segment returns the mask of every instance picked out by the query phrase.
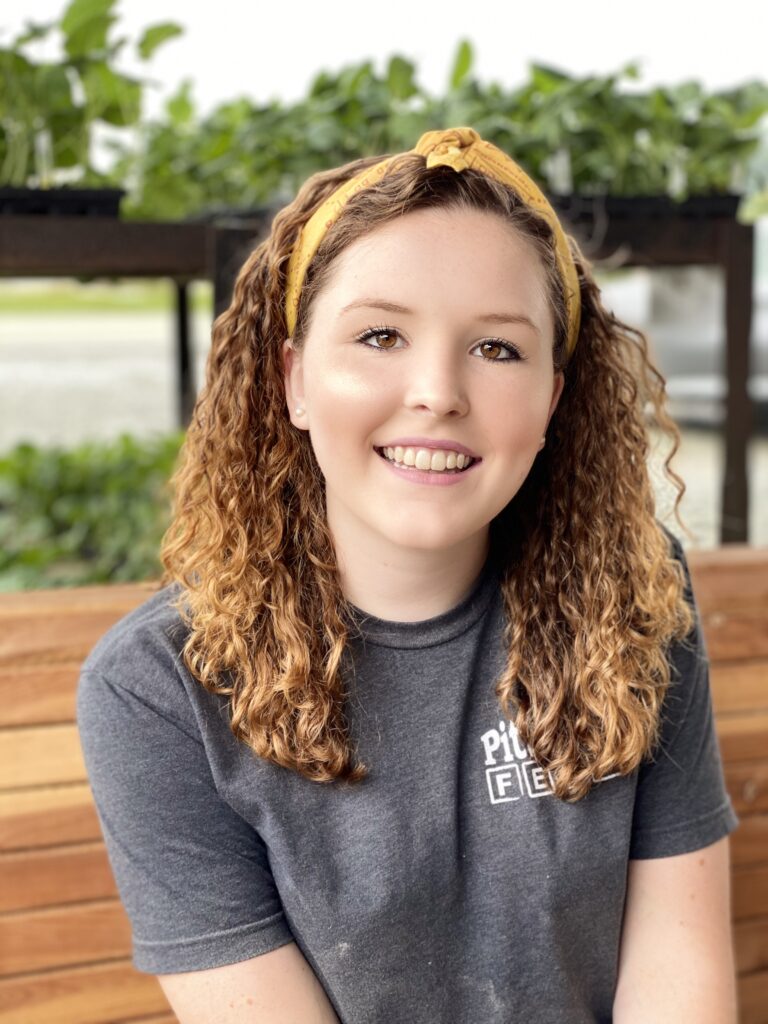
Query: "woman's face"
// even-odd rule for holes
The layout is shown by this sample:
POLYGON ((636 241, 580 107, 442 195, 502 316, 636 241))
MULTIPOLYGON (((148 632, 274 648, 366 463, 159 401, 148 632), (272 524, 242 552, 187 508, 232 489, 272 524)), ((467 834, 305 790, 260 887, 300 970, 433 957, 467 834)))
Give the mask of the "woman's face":
POLYGON ((312 446, 326 483, 327 516, 332 535, 388 560, 404 549, 450 549, 487 538, 489 523, 517 493, 534 461, 563 386, 562 374, 553 374, 553 322, 545 287, 545 274, 532 245, 494 213, 475 210, 428 209, 412 212, 372 231, 342 252, 313 304, 310 327, 302 351, 296 351, 290 338, 284 346, 286 396, 293 425, 309 430, 312 446), (376 451, 386 447, 418 450, 436 442, 439 450, 468 449, 477 461, 462 473, 449 475, 395 467, 376 451))

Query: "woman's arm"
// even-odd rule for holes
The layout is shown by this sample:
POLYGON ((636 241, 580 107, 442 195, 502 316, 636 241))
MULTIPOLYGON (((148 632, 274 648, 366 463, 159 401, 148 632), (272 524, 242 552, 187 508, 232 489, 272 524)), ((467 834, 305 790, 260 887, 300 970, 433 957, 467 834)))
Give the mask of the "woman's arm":
POLYGON ((180 1024, 340 1024, 323 988, 294 941, 269 952, 242 962, 202 971, 158 975, 161 986, 180 1024))
POLYGON ((671 1021, 695 1021, 699 1024, 736 1024, 737 1012, 735 973, 731 927, 729 849, 727 836, 704 848, 677 856, 630 860, 613 1019, 614 1024, 667 1024, 671 1021))

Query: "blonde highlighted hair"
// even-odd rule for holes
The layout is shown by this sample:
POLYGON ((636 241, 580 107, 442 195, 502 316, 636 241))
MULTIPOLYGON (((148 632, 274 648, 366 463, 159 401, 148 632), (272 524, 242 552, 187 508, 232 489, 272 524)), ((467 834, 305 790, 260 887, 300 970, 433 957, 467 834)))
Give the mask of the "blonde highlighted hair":
MULTIPOLYGON (((553 368, 565 371, 565 387, 548 429, 547 442, 515 497, 490 524, 491 554, 501 569, 507 662, 495 685, 499 703, 540 765, 548 769, 555 794, 565 801, 578 801, 602 776, 633 771, 658 743, 661 705, 670 680, 669 645, 689 634, 694 622, 683 568, 658 520, 647 465, 650 444, 645 411, 651 407, 657 426, 673 441, 663 469, 677 490, 676 512, 685 486, 669 465, 680 443, 677 428, 665 410, 665 382, 649 358, 646 338, 604 308, 589 265, 570 238, 583 301, 580 332, 574 353, 565 365, 565 308, 551 229, 507 188, 475 171, 425 166, 424 158, 413 153, 375 187, 357 193, 328 232, 309 266, 299 302, 294 345, 303 345, 314 299, 327 279, 336 258, 353 240, 412 210, 436 207, 482 209, 499 215, 534 244, 546 272, 555 325, 553 368)), ((318 782, 363 780, 369 768, 357 760, 345 710, 353 616, 340 584, 334 546, 325 515, 324 482, 307 433, 291 426, 286 406, 282 354, 285 337, 285 276, 288 259, 301 227, 328 194, 379 157, 367 158, 310 177, 294 201, 276 216, 269 237, 256 248, 239 272, 230 307, 215 321, 205 380, 172 481, 175 511, 162 545, 163 583, 181 585, 175 604, 189 630, 182 653, 186 667, 208 692, 228 697, 232 733, 261 757, 318 782)))

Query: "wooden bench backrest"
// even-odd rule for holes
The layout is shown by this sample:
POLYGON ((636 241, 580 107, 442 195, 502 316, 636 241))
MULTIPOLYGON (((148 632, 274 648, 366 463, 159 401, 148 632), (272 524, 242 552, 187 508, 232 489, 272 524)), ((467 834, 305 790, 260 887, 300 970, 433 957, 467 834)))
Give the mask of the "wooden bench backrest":
MULTIPOLYGON (((155 583, 0 594, 0 1024, 95 1024, 142 1019, 148 1024, 176 1021, 155 978, 135 971, 130 962, 130 927, 115 888, 90 795, 75 724, 75 692, 81 662, 97 640, 113 623, 152 594, 155 583)), ((728 788, 742 823, 731 839, 734 925, 742 1024, 768 1024, 768 550, 736 546, 709 552, 691 552, 689 559, 712 667, 712 690, 728 788)))

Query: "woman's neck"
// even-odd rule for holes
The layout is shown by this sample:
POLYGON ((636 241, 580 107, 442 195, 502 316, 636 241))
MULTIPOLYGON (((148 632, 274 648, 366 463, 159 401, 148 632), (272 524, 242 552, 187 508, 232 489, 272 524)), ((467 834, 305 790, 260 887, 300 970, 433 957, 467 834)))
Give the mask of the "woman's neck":
POLYGON ((378 551, 369 547, 335 544, 342 588, 348 600, 366 614, 388 621, 415 622, 433 618, 453 609, 469 594, 480 575, 488 557, 489 545, 487 534, 470 538, 450 551, 400 550, 378 551))

